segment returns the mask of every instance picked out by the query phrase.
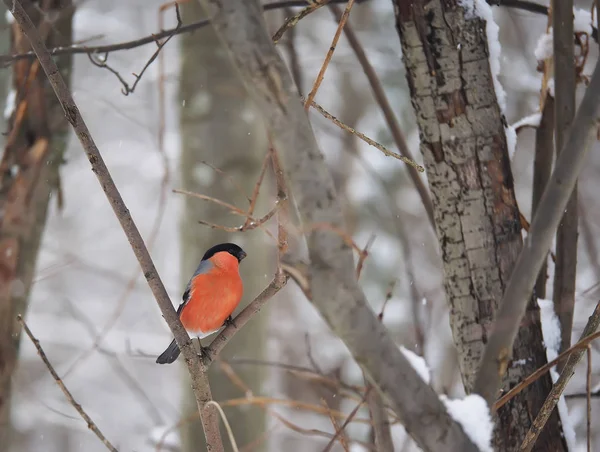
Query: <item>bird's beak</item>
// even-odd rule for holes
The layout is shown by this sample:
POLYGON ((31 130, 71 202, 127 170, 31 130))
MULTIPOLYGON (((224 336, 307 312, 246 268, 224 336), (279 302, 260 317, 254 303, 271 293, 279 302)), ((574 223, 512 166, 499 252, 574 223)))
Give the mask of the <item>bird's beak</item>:
POLYGON ((246 256, 247 258, 247 253, 243 251, 242 250, 239 256, 239 259, 240 261, 244 259, 246 256))

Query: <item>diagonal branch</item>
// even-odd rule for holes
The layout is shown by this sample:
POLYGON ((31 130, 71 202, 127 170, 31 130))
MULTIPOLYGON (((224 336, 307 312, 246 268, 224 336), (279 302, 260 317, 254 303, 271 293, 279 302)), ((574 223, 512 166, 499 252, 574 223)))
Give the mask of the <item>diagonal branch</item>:
POLYGON ((103 434, 94 422, 80 405, 74 398, 62 380, 58 375, 48 359, 38 340, 33 335, 23 318, 19 315, 17 319, 22 326, 25 332, 35 347, 40 357, 46 366, 59 387, 69 402, 80 415, 87 424, 88 428, 95 434, 106 447, 106 448, 112 452, 117 452, 117 450, 103 434))
MULTIPOLYGON (((458 423, 452 419, 432 388, 423 381, 402 354, 390 336, 369 307, 366 299, 356 280, 351 248, 332 230, 313 229, 306 235, 311 263, 308 269, 308 276, 314 304, 335 334, 343 340, 355 359, 362 367, 373 385, 387 397, 406 428, 421 448, 427 451, 475 451, 476 447, 469 439, 458 423)), ((258 1, 221 0, 217 2, 200 0, 210 17, 212 26, 232 57, 233 62, 257 107, 262 113, 274 146, 281 154, 282 165, 289 182, 303 224, 328 223, 337 228, 343 228, 343 216, 330 173, 325 164, 291 77, 267 32, 258 1)))
POLYGON ((67 119, 72 126, 83 148, 112 208, 119 221, 136 256, 156 300, 185 358, 192 381, 192 385, 205 432, 209 451, 223 451, 223 444, 220 436, 217 411, 214 407, 205 407, 206 403, 212 399, 208 378, 204 368, 193 347, 190 338, 180 322, 141 235, 128 210, 94 141, 68 88, 55 63, 23 6, 30 4, 29 0, 4 0, 5 4, 21 27, 31 44, 65 113, 67 119))
MULTIPOLYGON (((351 24, 347 23, 344 28, 344 33, 360 64, 368 80, 376 100, 381 109, 395 143, 401 155, 413 162, 414 159, 406 141, 404 134, 395 115, 375 70, 371 64, 367 55, 351 24)), ((431 225, 435 232, 435 225, 432 202, 427 187, 419 175, 420 170, 411 165, 407 169, 410 177, 418 192, 426 212, 431 225)), ((343 13, 337 5, 331 5, 329 8, 338 21, 340 21, 343 13)))
MULTIPOLYGON (((177 28, 167 29, 155 34, 134 40, 120 43, 98 46, 84 46, 78 45, 63 47, 58 47, 49 49, 51 55, 82 54, 106 53, 131 49, 154 43, 158 40, 165 38, 171 35, 175 36, 181 34, 193 31, 209 25, 209 20, 206 19, 177 28)), ((548 15, 548 8, 544 5, 522 0, 485 0, 492 6, 504 6, 544 15, 548 15)), ((264 11, 268 11, 286 8, 307 6, 311 0, 281 0, 263 5, 264 11)), ((35 52, 28 52, 26 53, 11 55, 0 55, 0 66, 22 59, 35 58, 35 52)), ((592 38, 598 41, 598 34, 597 27, 592 26, 592 38)), ((348 0, 329 0, 328 3, 344 3, 348 0)), ((358 0, 355 2, 360 3, 367 0, 358 0)))
POLYGON ((597 63, 591 80, 577 113, 564 147, 567 151, 561 153, 557 161, 555 169, 547 186, 532 222, 531 228, 511 276, 495 319, 489 340, 485 350, 475 384, 475 392, 483 396, 488 404, 492 404, 496 398, 501 379, 507 368, 512 347, 538 274, 552 243, 553 237, 579 174, 583 168, 586 156, 596 132, 597 118, 600 112, 600 67, 597 63))
MULTIPOLYGON (((114 44, 98 46, 85 46, 77 45, 66 47, 57 47, 49 50, 52 56, 70 54, 102 54, 130 49, 154 43, 162 39, 177 35, 194 31, 209 25, 210 21, 207 18, 184 26, 163 30, 159 32, 145 37, 130 41, 114 44)), ((263 5, 264 12, 283 8, 296 7, 302 7, 310 4, 312 0, 280 0, 263 5)), ((12 55, 0 55, 0 66, 5 65, 13 61, 35 57, 35 52, 27 52, 27 53, 12 55)), ((332 3, 344 3, 348 0, 328 0, 332 3)), ((359 3, 365 0, 358 0, 359 3)))
MULTIPOLYGON (((552 412, 556 406, 569 381, 575 372, 575 368, 589 348, 589 344, 587 347, 580 347, 570 355, 561 372, 560 376, 554 385, 525 438, 521 447, 520 451, 530 451, 552 412)), ((585 327, 580 339, 580 342, 593 335, 600 325, 600 302, 599 302, 585 327)))

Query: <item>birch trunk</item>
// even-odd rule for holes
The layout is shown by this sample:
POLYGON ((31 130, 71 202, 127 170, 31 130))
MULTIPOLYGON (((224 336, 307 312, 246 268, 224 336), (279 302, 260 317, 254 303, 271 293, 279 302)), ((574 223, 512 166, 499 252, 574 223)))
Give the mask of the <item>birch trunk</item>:
MULTIPOLYGON (((464 385, 467 392, 471 392, 493 317, 522 246, 521 229, 504 129, 506 122, 499 108, 488 59, 489 55, 485 22, 479 18, 465 19, 465 11, 452 0, 395 0, 396 17, 411 96, 419 127, 422 152, 432 195, 437 233, 443 259, 445 291, 450 308, 450 319, 464 385)), ((495 439, 495 449, 504 451, 517 450, 551 388, 550 377, 546 374, 498 412, 495 439)), ((505 375, 504 389, 512 387, 546 362, 537 305, 531 301, 512 353, 512 359, 505 375)), ((549 422, 537 445, 539 451, 566 450, 556 412, 549 422)))

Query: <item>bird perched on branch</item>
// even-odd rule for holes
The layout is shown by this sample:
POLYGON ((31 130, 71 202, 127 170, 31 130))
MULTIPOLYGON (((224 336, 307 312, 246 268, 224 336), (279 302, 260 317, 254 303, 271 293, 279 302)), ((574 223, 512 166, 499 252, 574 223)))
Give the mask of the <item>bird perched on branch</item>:
MULTIPOLYGON (((247 255, 245 251, 237 245, 232 243, 222 243, 214 246, 206 251, 198 267, 189 282, 183 295, 183 301, 178 308, 177 312, 183 325, 191 336, 196 336, 199 340, 217 331, 224 325, 232 322, 231 315, 241 300, 243 293, 243 285, 239 272, 239 264, 247 255)), ((174 338, 171 343, 163 353, 157 358, 156 363, 163 364, 174 362, 180 354, 180 350, 174 338)))

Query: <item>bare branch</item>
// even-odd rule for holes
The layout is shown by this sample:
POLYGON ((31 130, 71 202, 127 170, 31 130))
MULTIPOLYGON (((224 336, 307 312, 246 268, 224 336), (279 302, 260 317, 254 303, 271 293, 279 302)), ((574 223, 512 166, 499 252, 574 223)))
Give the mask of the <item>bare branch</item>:
MULTIPOLYGON (((308 269, 313 302, 331 328, 344 342, 356 360, 363 368, 374 386, 388 398, 409 432, 424 450, 473 451, 477 448, 469 439, 460 426, 450 416, 432 388, 423 381, 401 353, 387 332, 370 309, 363 293, 356 281, 351 248, 336 234, 331 231, 318 229, 306 234, 311 264, 308 269)), ((261 110, 275 147, 279 152, 303 224, 327 223, 343 229, 342 211, 337 199, 331 176, 324 161, 290 75, 269 36, 257 1, 222 0, 218 2, 201 0, 211 19, 211 24, 230 53, 236 67, 257 107, 261 110)))
POLYGON ((348 0, 346 7, 342 15, 328 51, 313 85, 313 87, 307 97, 305 104, 305 110, 309 110, 320 86, 324 78, 325 73, 332 58, 343 29, 348 19, 355 0, 348 0))
MULTIPOLYGON (((412 162, 414 159, 405 139, 404 135, 383 88, 375 70, 371 64, 365 51, 349 22, 344 26, 344 33, 358 60, 369 82, 375 98, 381 109, 393 138, 400 154, 408 159, 412 162)), ((432 203, 428 189, 418 173, 420 171, 411 164, 408 168, 409 175, 418 192, 426 212, 431 225, 435 231, 435 226, 432 203)), ((331 5, 329 8, 337 19, 341 21, 342 12, 337 5, 331 5)))
MULTIPOLYGON (((587 347, 581 347, 576 352, 572 353, 564 366, 558 379, 554 385, 525 438, 521 447, 521 451, 529 452, 533 447, 535 442, 559 400, 573 374, 574 374, 576 365, 580 362, 586 352, 587 347)), ((587 339, 592 337, 600 325, 600 302, 598 302, 594 311, 587 323, 581 336, 580 341, 587 339)), ((575 124, 578 122, 576 117, 575 124)))
POLYGON ((410 165, 420 172, 424 172, 424 168, 412 160, 404 156, 391 151, 384 146, 351 127, 345 124, 323 108, 322 106, 313 101, 312 104, 321 115, 330 120, 339 127, 355 135, 368 144, 376 148, 382 152, 387 156, 395 158, 404 162, 410 165))
MULTIPOLYGON (((135 40, 114 44, 98 46, 84 46, 78 45, 66 47, 59 47, 48 50, 52 56, 70 54, 102 54, 131 49, 145 45, 152 44, 159 40, 169 37, 197 30, 205 26, 209 25, 209 20, 205 19, 177 28, 177 27, 166 30, 135 40)), ((263 5, 264 11, 268 11, 283 8, 308 6, 311 0, 282 0, 263 5)), ((34 51, 21 54, 0 56, 0 66, 5 65, 13 61, 35 57, 34 51)), ((333 3, 344 3, 348 0, 328 0, 333 3)))
MULTIPOLYGON (((543 104, 540 124, 535 133, 535 148, 533 178, 532 211, 532 218, 536 214, 540 201, 551 175, 552 169, 554 142, 553 136, 554 130, 554 99, 544 92, 542 94, 543 104)), ((535 294, 538 298, 545 299, 546 295, 547 271, 547 260, 545 258, 535 286, 535 294)), ((545 69, 545 73, 550 72, 545 69)))
POLYGON ((31 331, 21 315, 17 315, 17 319, 22 326, 25 332, 36 348, 40 357, 69 402, 85 421, 88 427, 101 441, 110 452, 117 452, 117 450, 103 434, 81 406, 74 398, 54 369, 47 357, 39 342, 33 335, 31 331))
POLYGON ((541 377, 541 376, 559 363, 565 361, 572 353, 585 347, 594 340, 600 337, 600 333, 593 333, 577 342, 577 343, 559 355, 554 359, 538 369, 496 401, 492 407, 494 411, 500 408, 534 382, 541 377))
MULTIPOLYGON (((576 109, 575 98, 576 81, 573 13, 573 0, 552 0, 553 43, 555 92, 554 108, 555 130, 555 141, 558 158, 563 149, 568 131, 572 124, 576 109)), ((556 234, 556 259, 553 296, 554 308, 560 323, 561 331, 561 342, 559 351, 563 351, 569 348, 571 341, 576 282, 578 223, 577 194, 576 184, 566 206, 556 234)), ((562 362, 558 367, 559 372, 562 368, 562 362)))
POLYGON ((56 65, 41 39, 39 34, 23 6, 30 4, 29 0, 4 0, 5 4, 21 27, 29 40, 65 113, 67 119, 74 129, 90 162, 93 171, 96 175, 124 231, 165 319, 174 335, 187 363, 193 387, 206 436, 209 451, 223 452, 223 447, 219 430, 217 413, 214 408, 205 407, 206 403, 212 399, 208 378, 202 364, 193 347, 188 334, 180 322, 144 242, 115 184, 67 86, 56 65))
POLYGON ((513 271, 495 319, 475 383, 475 392, 483 396, 490 405, 495 400, 501 379, 506 370, 515 338, 528 301, 540 269, 552 243, 554 232, 558 225, 578 176, 583 167, 590 143, 595 137, 597 118, 600 111, 600 66, 597 64, 588 88, 581 103, 565 146, 568 151, 559 156, 555 169, 541 200, 538 211, 533 219, 531 228, 513 271))
POLYGON ((147 61, 139 74, 132 73, 135 79, 133 84, 130 86, 118 72, 107 64, 108 56, 108 52, 105 53, 103 59, 95 58, 94 54, 88 53, 88 58, 95 66, 106 69, 115 75, 123 86, 121 90, 122 94, 126 96, 134 92, 143 75, 148 68, 156 59, 165 45, 166 45, 182 26, 182 21, 178 3, 175 3, 176 16, 177 20, 177 26, 173 31, 164 41, 156 40, 157 48, 151 57, 147 61))
POLYGON ((286 19, 282 25, 273 36, 272 39, 275 44, 279 42, 285 33, 287 31, 292 29, 296 26, 298 22, 311 13, 324 6, 332 0, 314 0, 308 2, 309 4, 297 14, 290 17, 286 19))
POLYGON ((592 415, 591 398, 591 390, 592 368, 592 350, 591 345, 586 346, 587 360, 586 385, 586 409, 587 413, 586 420, 587 451, 590 452, 592 451, 591 437, 591 419, 592 415))
POLYGON ((343 436, 344 431, 347 426, 351 421, 365 402, 366 399, 373 388, 371 385, 366 390, 362 400, 355 407, 348 416, 340 428, 331 439, 323 451, 324 452, 329 452, 333 446, 337 438, 343 436))

